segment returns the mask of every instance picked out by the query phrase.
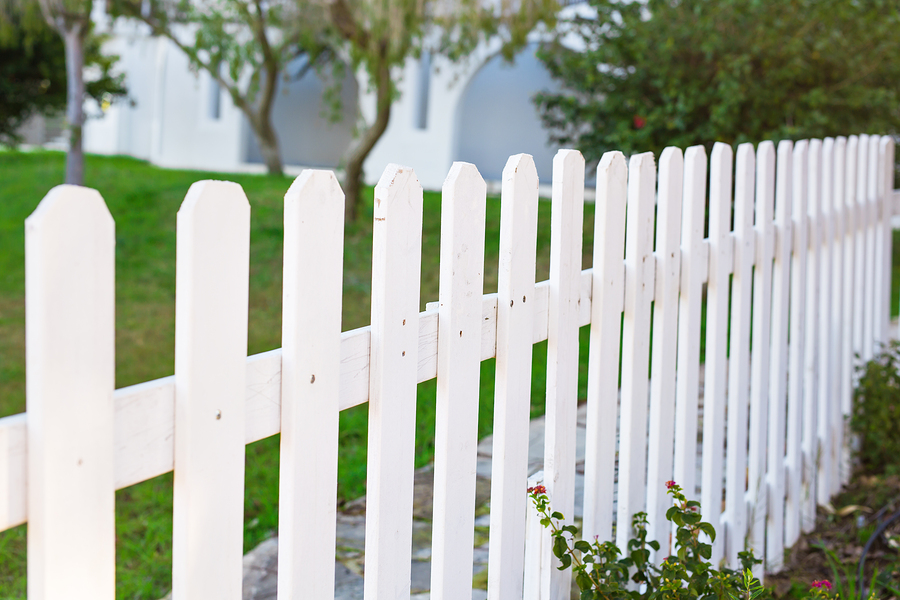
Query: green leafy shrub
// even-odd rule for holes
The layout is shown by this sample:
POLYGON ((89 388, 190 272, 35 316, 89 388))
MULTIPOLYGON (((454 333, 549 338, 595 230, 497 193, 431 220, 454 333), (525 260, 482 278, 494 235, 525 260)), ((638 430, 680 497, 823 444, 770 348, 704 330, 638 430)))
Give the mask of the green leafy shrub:
POLYGON ((869 361, 858 367, 859 381, 854 393, 854 402, 850 425, 852 431, 859 436, 859 446, 856 454, 861 466, 869 474, 900 475, 900 438, 897 434, 900 428, 900 342, 894 340, 869 361))
POLYGON ((634 537, 628 542, 627 556, 620 558, 622 551, 612 542, 576 540, 578 529, 573 525, 561 525, 562 514, 551 510, 545 487, 541 485, 529 489, 528 493, 540 517, 541 524, 551 530, 553 554, 561 561, 560 571, 572 567, 575 583, 581 591, 580 600, 754 600, 771 597, 771 593, 750 572, 752 565, 762 563, 748 551, 739 553, 743 571, 713 569, 710 560, 716 533, 711 523, 702 521, 699 503, 685 498, 680 487, 672 480, 666 485, 674 503, 665 515, 676 526, 674 553, 658 565, 651 561, 651 550, 660 551, 659 542, 647 540, 647 513, 637 513, 633 518, 634 537))

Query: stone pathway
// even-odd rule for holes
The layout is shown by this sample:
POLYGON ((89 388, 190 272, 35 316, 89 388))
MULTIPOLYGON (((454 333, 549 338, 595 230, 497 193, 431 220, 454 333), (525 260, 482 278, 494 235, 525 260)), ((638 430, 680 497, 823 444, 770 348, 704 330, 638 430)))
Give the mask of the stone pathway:
MULTIPOLYGON (((335 588, 335 600, 362 600, 365 526, 365 497, 347 504, 338 514, 335 588)), ((417 471, 415 475, 411 583, 412 600, 425 600, 429 599, 433 492, 433 471, 430 465, 417 471)), ((484 600, 487 596, 486 589, 492 437, 488 436, 479 443, 477 464, 475 542, 473 569, 473 600, 484 600)), ((243 600, 275 600, 277 580, 277 537, 263 542, 244 557, 243 570, 243 600)), ((576 518, 582 514, 586 403, 579 406, 576 443, 578 460, 576 468, 576 518)), ((544 418, 540 417, 530 422, 528 469, 529 476, 542 469, 544 446, 544 418)))

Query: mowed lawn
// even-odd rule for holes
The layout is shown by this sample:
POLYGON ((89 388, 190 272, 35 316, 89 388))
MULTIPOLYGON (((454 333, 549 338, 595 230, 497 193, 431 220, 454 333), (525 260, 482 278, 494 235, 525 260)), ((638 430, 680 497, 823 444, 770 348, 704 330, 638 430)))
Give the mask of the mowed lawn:
MULTIPOLYGON (((176 213, 191 183, 204 179, 225 179, 242 184, 251 205, 249 355, 281 347, 283 200, 292 178, 159 169, 132 158, 87 156, 86 185, 100 190, 116 222, 116 387, 123 387, 174 373, 174 322, 176 213)), ((0 417, 25 411, 24 294, 24 221, 50 189, 64 180, 64 154, 53 152, 16 153, 4 152, 0 154, 0 417)), ((117 492, 117 598, 155 599, 166 595, 171 585, 172 476, 168 474, 117 492)), ((244 540, 246 552, 277 529, 278 435, 247 446, 244 540)), ((343 330, 366 326, 370 321, 372 188, 368 188, 359 221, 345 227, 343 330)), ((365 493, 367 405, 342 412, 338 498, 343 503, 365 493)), ((425 192, 421 304, 438 299, 440 231, 440 193, 425 192)), ((0 534, 0 598, 25 598, 26 525, 0 534)), ((419 385, 416 427, 417 465, 425 465, 433 458, 435 399, 434 380, 419 385)), ((488 198, 487 211, 485 293, 497 291, 500 199, 488 198)), ((491 433, 494 360, 483 362, 479 430, 480 437, 491 433)), ((548 278, 550 203, 540 202, 537 281, 548 278)), ((543 414, 547 343, 535 345, 532 414, 543 414)), ((588 204, 585 215, 585 267, 590 267, 594 206, 588 204)), ((582 399, 584 395, 587 327, 582 330, 582 399)))

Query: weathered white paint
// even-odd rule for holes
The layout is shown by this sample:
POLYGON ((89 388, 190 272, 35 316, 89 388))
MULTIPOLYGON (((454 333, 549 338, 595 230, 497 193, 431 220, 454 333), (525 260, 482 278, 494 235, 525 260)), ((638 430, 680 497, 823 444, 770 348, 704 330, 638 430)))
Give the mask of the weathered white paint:
POLYGON ((622 349, 622 374, 616 533, 616 544, 623 549, 633 534, 631 523, 634 514, 645 510, 646 485, 645 476, 647 449, 646 445, 650 327, 650 307, 654 291, 655 263, 653 255, 653 239, 656 172, 652 152, 631 156, 628 183, 625 249, 625 294, 622 349))
POLYGON ((817 250, 819 265, 819 319, 817 327, 819 339, 818 348, 818 369, 817 434, 818 456, 816 467, 816 480, 815 497, 816 505, 828 503, 832 493, 831 473, 832 437, 830 420, 833 414, 830 406, 834 400, 831 386, 833 357, 835 342, 831 328, 832 312, 832 249, 834 237, 832 216, 834 187, 833 175, 834 163, 834 139, 829 137, 823 140, 821 170, 820 178, 821 184, 817 250))
POLYGON ((872 234, 871 212, 869 208, 869 197, 868 193, 870 150, 870 135, 862 134, 859 138, 856 178, 857 188, 856 202, 859 222, 857 236, 857 260, 860 273, 858 302, 855 303, 856 311, 854 327, 859 327, 860 331, 859 345, 857 352, 863 361, 867 361, 872 357, 873 337, 871 314, 873 285, 872 278, 874 258, 874 241, 872 234))
POLYGON ((486 198, 486 185, 475 166, 467 163, 453 163, 442 192, 437 391, 436 395, 433 528, 430 595, 437 600, 464 598, 471 594, 471 577, 473 560, 480 365, 486 198))
MULTIPOLYGON (((115 224, 100 194, 93 189, 66 185, 53 187, 25 222, 26 345, 27 441, 27 504, 29 517, 27 555, 28 599, 35 600, 70 598, 112 600, 115 596, 114 421, 113 400, 115 359, 115 307, 114 276, 115 224)), ((7 510, 22 505, 3 494, 7 510)), ((12 431, 5 438, 7 444, 21 438, 12 431)))
POLYGON ((233 600, 241 598, 242 581, 245 432, 243 391, 246 385, 250 220, 250 205, 239 184, 205 180, 192 185, 178 213, 177 228, 175 370, 175 428, 173 524, 173 599, 183 599, 204 596, 233 600))
MULTIPOLYGON (((579 333, 578 304, 580 299, 579 276, 581 271, 584 204, 584 182, 585 162, 580 152, 573 150, 559 150, 553 161, 550 267, 550 294, 547 363, 545 427, 544 480, 555 509, 565 515, 567 524, 574 523, 576 443, 574 432, 577 426, 579 333)), ((563 599, 570 595, 572 571, 555 568, 561 565, 552 552, 549 530, 545 530, 545 537, 542 545, 541 594, 544 598, 563 599)))
POLYGON ((411 169, 393 164, 386 168, 375 190, 373 237, 370 364, 369 375, 369 425, 368 436, 364 598, 368 600, 409 598, 410 586, 417 371, 418 367, 419 310, 423 196, 422 188, 411 169))
POLYGON ((490 549, 488 569, 488 597, 492 600, 517 599, 523 597, 524 551, 528 440, 528 426, 530 410, 533 330, 534 326, 533 309, 536 254, 538 179, 533 160, 529 155, 522 154, 510 157, 503 172, 503 186, 501 198, 500 249, 498 277, 497 348, 492 464, 490 528, 490 549))
POLYGON ((648 452, 647 508, 648 520, 648 539, 660 541, 661 547, 654 559, 659 562, 670 554, 669 535, 672 526, 665 518, 666 511, 672 505, 667 493, 666 482, 673 479, 673 464, 678 308, 678 296, 681 266, 681 232, 684 161, 681 149, 670 147, 663 151, 659 164, 658 202, 656 238, 656 259, 657 267, 653 315, 648 452))
POLYGON ((844 389, 844 382, 843 378, 845 357, 844 344, 847 342, 843 322, 846 283, 845 278, 848 274, 844 269, 845 254, 847 246, 845 242, 846 222, 845 192, 847 139, 843 135, 835 139, 832 173, 833 194, 832 199, 832 283, 831 300, 832 314, 830 327, 831 339, 831 393, 829 434, 832 438, 830 462, 831 466, 830 480, 831 486, 830 494, 839 493, 841 486, 841 456, 843 445, 843 420, 842 409, 844 389))
POLYGON ((623 267, 625 231, 625 210, 627 194, 627 168, 624 155, 619 152, 607 152, 602 157, 597 172, 595 231, 606 235, 595 237, 593 253, 594 276, 592 281, 587 400, 584 512, 583 528, 585 539, 592 539, 596 535, 603 541, 611 540, 612 536, 614 473, 616 457, 616 418, 618 410, 618 388, 621 322, 624 295, 625 271, 623 267))
POLYGON ((849 482, 851 467, 851 455, 849 446, 846 442, 849 438, 849 429, 846 425, 846 420, 851 414, 853 388, 856 382, 855 370, 856 358, 860 351, 862 340, 862 315, 860 310, 862 294, 862 274, 863 248, 860 235, 861 220, 857 200, 857 174, 859 162, 859 136, 851 135, 848 139, 846 157, 845 204, 845 216, 848 222, 844 244, 845 254, 844 267, 846 277, 843 302, 844 312, 844 321, 842 379, 842 414, 845 420, 843 434, 845 442, 841 460, 841 483, 849 482))
POLYGON ((709 270, 707 298, 702 464, 701 503, 705 508, 705 520, 713 525, 718 535, 713 543, 712 562, 717 565, 724 556, 725 545, 721 522, 724 471, 726 390, 728 369, 728 346, 729 277, 734 261, 733 250, 734 242, 731 236, 731 219, 733 152, 728 144, 716 143, 712 151, 710 173, 709 240, 709 270))
MULTIPOLYGON (((775 187, 775 147, 769 140, 759 144, 758 150, 756 180, 755 225, 757 239, 754 275, 750 399, 750 423, 748 465, 749 541, 747 545, 757 556, 764 556, 764 537, 766 521, 768 492, 765 478, 766 470, 769 374, 770 366, 769 359, 771 312, 772 277, 775 237, 773 218, 775 187)), ((753 572, 759 577, 764 573, 759 565, 753 572)))
POLYGON ((775 217, 776 239, 773 269, 772 296, 772 316, 768 421, 767 482, 770 492, 770 504, 767 512, 766 565, 768 569, 777 570, 782 566, 784 550, 785 470, 785 432, 787 393, 788 333, 791 237, 792 231, 791 222, 792 163, 793 145, 791 141, 781 141, 777 147, 775 217))
POLYGON ((870 135, 868 139, 865 206, 868 217, 868 228, 866 234, 867 261, 866 266, 866 292, 864 336, 867 341, 864 357, 868 360, 872 358, 880 345, 882 334, 877 328, 882 320, 879 312, 881 293, 881 283, 878 276, 883 272, 883 252, 884 246, 882 238, 883 228, 879 226, 879 197, 878 190, 881 177, 879 173, 879 156, 880 136, 870 135))
POLYGON ((702 289, 708 265, 707 249, 703 244, 706 207, 706 182, 707 158, 703 146, 693 146, 686 151, 682 219, 681 250, 681 282, 678 315, 678 343, 675 420, 674 478, 683 489, 687 499, 697 499, 696 486, 697 428, 699 391, 700 333, 702 309, 702 289))
POLYGON ((737 565, 738 553, 745 549, 748 532, 747 520, 746 483, 749 390, 751 369, 750 355, 752 271, 756 255, 753 219, 755 188, 755 154, 752 144, 746 143, 738 147, 735 176, 734 254, 734 271, 732 280, 730 357, 729 364, 727 441, 725 495, 726 500, 725 529, 725 556, 729 564, 737 565))
POLYGON ((319 600, 334 599, 334 564, 339 426, 341 326, 344 207, 344 195, 332 172, 307 170, 294 181, 284 198, 284 250, 281 393, 281 425, 279 476, 278 596, 287 600, 298 596, 319 600))
POLYGON ((809 144, 807 179, 807 228, 808 236, 804 245, 807 255, 805 286, 805 309, 802 314, 804 321, 804 348, 802 437, 801 445, 802 455, 801 528, 806 534, 814 528, 816 509, 816 465, 819 453, 817 432, 819 403, 818 375, 820 350, 819 323, 819 277, 820 211, 822 188, 822 140, 812 139, 809 144))
MULTIPOLYGON (((803 315, 806 303, 807 202, 808 141, 804 140, 796 143, 793 155, 793 164, 791 210, 793 234, 791 269, 790 327, 789 374, 803 374, 805 341, 803 315)), ((787 451, 788 479, 786 495, 785 532, 785 545, 790 547, 799 539, 802 496, 803 455, 802 451, 803 376, 789 377, 787 424, 787 451)))

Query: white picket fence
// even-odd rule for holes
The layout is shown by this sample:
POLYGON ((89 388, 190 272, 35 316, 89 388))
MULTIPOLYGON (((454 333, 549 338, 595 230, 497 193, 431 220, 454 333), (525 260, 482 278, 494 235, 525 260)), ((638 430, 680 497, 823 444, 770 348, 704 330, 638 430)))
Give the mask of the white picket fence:
POLYGON ((279 598, 333 599, 339 411, 369 401, 365 585, 366 600, 409 598, 416 383, 437 377, 432 598, 468 598, 471 590, 480 360, 497 356, 488 579, 490 599, 566 598, 570 574, 550 568, 552 557, 542 535, 526 537, 526 471, 533 343, 548 339, 545 482, 555 508, 571 516, 575 500, 575 438, 580 326, 591 324, 583 535, 627 541, 632 513, 647 509, 654 538, 667 540, 665 481, 673 478, 703 502, 705 515, 719 530, 713 556, 735 566, 738 551, 749 545, 776 570, 785 549, 813 526, 816 504, 828 501, 849 475, 845 417, 849 414, 855 352, 867 359, 888 335, 894 142, 888 137, 864 136, 752 146, 715 144, 709 170, 703 147, 664 150, 657 169, 652 154, 606 153, 598 167, 593 269, 581 270, 585 162, 577 151, 559 151, 553 166, 550 281, 535 284, 538 178, 530 155, 511 156, 503 173, 498 294, 483 295, 485 183, 471 164, 455 163, 443 188, 439 308, 419 312, 423 191, 411 169, 390 165, 375 188, 371 326, 341 333, 343 194, 331 172, 305 171, 285 195, 283 349, 246 357, 250 206, 239 185, 209 180, 193 184, 177 216, 176 375, 114 391, 114 221, 95 190, 61 185, 50 192, 26 222, 27 413, 0 420, 0 530, 28 521, 28 598, 111 600, 115 595, 114 491, 174 469, 173 588, 175 599, 240 599, 245 444, 281 432, 279 598), (702 431, 698 425, 703 284, 706 288, 706 346, 702 431))

